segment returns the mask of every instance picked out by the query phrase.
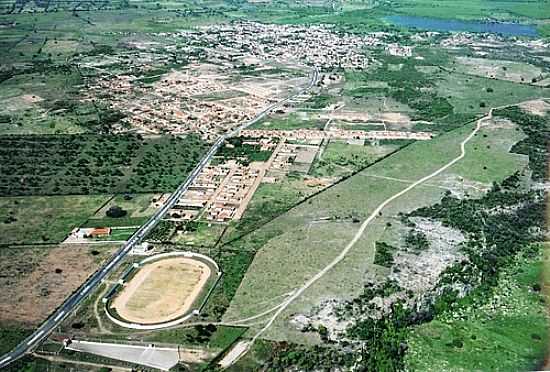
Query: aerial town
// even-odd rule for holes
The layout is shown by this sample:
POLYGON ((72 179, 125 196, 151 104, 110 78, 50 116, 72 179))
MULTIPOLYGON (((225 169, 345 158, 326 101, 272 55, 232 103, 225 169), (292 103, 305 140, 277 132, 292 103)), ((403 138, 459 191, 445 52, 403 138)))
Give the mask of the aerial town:
POLYGON ((550 135, 550 4, 547 0, 478 3, 427 1, 300 0, 60 1, 5 0, 0 6, 0 286, 0 371, 495 371, 548 370, 549 335, 547 255, 548 154, 550 135))

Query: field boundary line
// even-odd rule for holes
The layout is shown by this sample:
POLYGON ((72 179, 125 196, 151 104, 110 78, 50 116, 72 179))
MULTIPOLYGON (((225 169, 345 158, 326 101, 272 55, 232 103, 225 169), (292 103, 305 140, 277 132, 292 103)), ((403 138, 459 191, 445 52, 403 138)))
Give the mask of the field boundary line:
POLYGON ((231 366, 249 351, 251 347, 258 338, 269 329, 282 312, 304 292, 344 259, 349 252, 360 239, 371 222, 378 217, 382 210, 389 204, 418 186, 435 177, 442 173, 463 159, 466 155, 466 146, 483 127, 484 122, 493 119, 493 112, 504 108, 516 106, 526 101, 522 101, 517 103, 490 108, 489 112, 483 117, 477 120, 476 126, 471 132, 460 144, 460 154, 436 170, 416 181, 404 189, 396 193, 385 200, 376 208, 362 224, 352 239, 332 261, 308 280, 300 287, 296 288, 290 298, 284 301, 275 313, 265 325, 253 336, 251 340, 246 342, 242 351, 231 360, 231 366))

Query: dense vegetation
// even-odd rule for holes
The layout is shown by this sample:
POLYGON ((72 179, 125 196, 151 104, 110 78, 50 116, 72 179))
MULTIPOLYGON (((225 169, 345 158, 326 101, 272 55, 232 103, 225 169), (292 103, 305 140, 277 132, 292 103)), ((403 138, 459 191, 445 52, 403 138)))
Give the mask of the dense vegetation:
POLYGON ((427 74, 420 71, 421 66, 445 62, 437 60, 442 56, 433 56, 427 61, 421 61, 409 58, 399 58, 380 55, 379 58, 383 64, 367 73, 348 73, 346 79, 351 81, 356 80, 367 82, 366 87, 357 88, 350 90, 348 94, 353 97, 358 98, 371 95, 379 95, 390 96, 399 102, 407 105, 416 111, 415 115, 415 119, 422 120, 434 120, 443 118, 453 113, 453 107, 445 97, 438 96, 433 90, 435 83, 434 79, 427 74), (384 81, 388 86, 388 88, 368 88, 368 80, 384 81))
POLYGON ((6 353, 10 351, 26 337, 33 332, 30 330, 14 327, 0 327, 0 354, 6 353))
POLYGON ((417 231, 411 230, 407 235, 405 239, 405 244, 406 242, 407 247, 415 251, 420 251, 429 248, 429 243, 424 233, 420 231, 417 231))
POLYGON ((144 138, 132 135, 107 136, 99 135, 53 135, 49 136, 33 135, 0 136, 0 172, 3 176, 0 180, 0 195, 4 196, 27 195, 123 193, 128 192, 167 192, 172 190, 183 181, 205 150, 205 145, 197 136, 179 137, 144 138))
POLYGON ((248 143, 249 141, 256 142, 257 139, 241 137, 232 137, 227 140, 224 146, 219 149, 213 161, 220 163, 229 160, 236 160, 242 164, 247 165, 251 162, 264 162, 268 160, 271 155, 272 151, 266 151, 261 149, 261 145, 248 143))
POLYGON ((393 253, 396 249, 396 248, 386 243, 377 241, 375 245, 376 250, 375 251, 374 264, 380 265, 386 267, 391 267, 394 261, 393 258, 393 253))
POLYGON ((146 237, 147 240, 157 242, 164 242, 169 240, 176 230, 176 223, 171 221, 161 220, 155 227, 146 237))
POLYGON ((527 138, 521 141, 514 146, 511 151, 516 153, 528 155, 530 162, 530 168, 533 172, 532 178, 538 181, 543 181, 546 179, 548 160, 548 154, 547 147, 550 142, 550 119, 548 116, 542 117, 527 113, 516 106, 495 110, 494 115, 509 119, 520 126, 523 131, 528 135, 527 138))

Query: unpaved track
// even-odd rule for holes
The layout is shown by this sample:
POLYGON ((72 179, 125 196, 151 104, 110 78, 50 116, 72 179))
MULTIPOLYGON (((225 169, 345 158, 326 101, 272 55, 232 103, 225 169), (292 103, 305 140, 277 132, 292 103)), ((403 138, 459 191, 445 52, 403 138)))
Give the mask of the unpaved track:
POLYGON ((298 288, 290 298, 284 302, 282 306, 278 309, 269 321, 252 339, 252 343, 267 330, 281 313, 306 290, 340 262, 341 262, 361 237, 366 229, 370 224, 388 204, 400 197, 421 184, 435 177, 443 172, 465 157, 466 153, 465 148, 466 144, 472 139, 481 128, 482 123, 492 118, 493 109, 491 109, 488 115, 478 120, 476 127, 460 144, 461 154, 442 167, 430 174, 418 180, 410 185, 406 188, 387 199, 376 208, 371 214, 362 224, 353 238, 335 259, 324 268, 306 282, 302 287, 298 288))
POLYGON ((388 198, 378 206, 362 224, 353 238, 333 261, 311 278, 302 286, 296 289, 294 293, 285 301, 281 305, 263 328, 259 330, 249 342, 241 342, 238 349, 240 353, 230 351, 224 359, 224 366, 229 366, 233 364, 246 354, 255 341, 265 332, 270 328, 275 321, 288 307, 292 303, 304 292, 312 285, 320 279, 334 267, 341 262, 361 237, 370 224, 388 204, 407 193, 418 186, 439 175, 464 158, 466 154, 465 146, 480 130, 484 122, 492 119, 494 110, 519 105, 517 104, 503 106, 491 108, 488 114, 477 121, 475 129, 460 143, 460 155, 432 173, 416 181, 401 191, 388 198), (228 361, 228 356, 232 357, 228 361))
POLYGON ((143 324, 153 324, 166 322, 184 315, 188 312, 211 275, 211 269, 201 261, 185 257, 177 257, 162 260, 144 265, 114 300, 112 307, 116 309, 120 316, 127 321, 143 324), (155 278, 155 275, 163 279, 155 278))

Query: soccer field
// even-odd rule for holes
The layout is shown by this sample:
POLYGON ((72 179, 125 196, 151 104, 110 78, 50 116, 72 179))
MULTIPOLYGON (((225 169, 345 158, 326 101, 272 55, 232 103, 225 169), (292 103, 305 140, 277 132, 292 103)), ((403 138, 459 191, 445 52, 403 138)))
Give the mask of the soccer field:
POLYGON ((113 305, 120 317, 128 321, 144 324, 152 324, 161 323, 181 317, 187 313, 201 292, 211 274, 210 268, 204 262, 184 257, 165 259, 148 264, 141 268, 114 300, 113 305))

